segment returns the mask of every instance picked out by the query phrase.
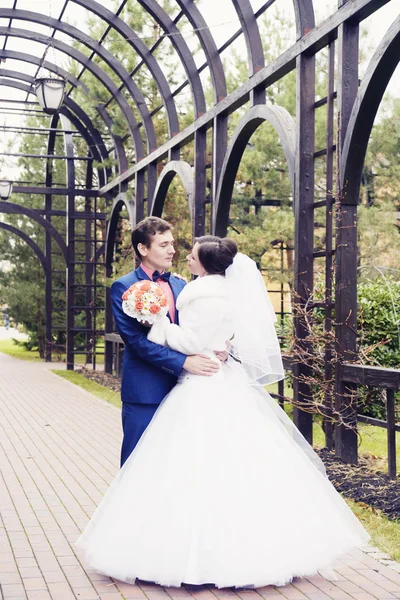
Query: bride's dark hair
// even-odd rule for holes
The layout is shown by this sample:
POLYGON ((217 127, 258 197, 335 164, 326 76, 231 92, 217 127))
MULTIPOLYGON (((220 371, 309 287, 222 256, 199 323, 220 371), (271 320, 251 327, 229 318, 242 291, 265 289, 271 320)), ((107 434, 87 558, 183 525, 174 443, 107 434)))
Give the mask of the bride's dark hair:
POLYGON ((195 239, 195 242, 198 243, 198 256, 202 265, 208 274, 217 274, 224 275, 227 268, 231 265, 238 250, 236 243, 232 240, 228 238, 222 238, 215 236, 207 235, 209 236, 202 236, 195 239))

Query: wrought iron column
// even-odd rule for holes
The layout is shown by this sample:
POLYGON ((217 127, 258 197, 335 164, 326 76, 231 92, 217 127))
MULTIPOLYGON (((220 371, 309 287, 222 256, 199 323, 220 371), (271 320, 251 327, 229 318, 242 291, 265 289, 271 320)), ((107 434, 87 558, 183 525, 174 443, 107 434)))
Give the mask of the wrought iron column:
MULTIPOLYGON (((75 293, 75 196, 71 193, 67 193, 66 235, 67 250, 66 285, 66 356, 67 370, 74 370, 74 333, 75 315, 74 311, 75 293)), ((64 132, 65 154, 69 157, 66 161, 66 181, 68 190, 75 188, 75 167, 73 158, 74 154, 72 135, 64 132)), ((63 129, 70 130, 71 126, 69 121, 65 116, 61 115, 63 129)))
POLYGON ((207 133, 205 129, 199 129, 195 134, 195 156, 194 167, 195 171, 194 176, 194 196, 193 233, 195 237, 204 235, 205 231, 206 186, 206 139, 207 133))
MULTIPOLYGON (((94 358, 96 341, 96 332, 93 326, 93 319, 95 319, 95 307, 94 296, 96 292, 92 285, 96 268, 95 258, 96 250, 96 225, 95 214, 93 214, 93 221, 88 218, 85 221, 85 286, 85 344, 86 362, 91 363, 94 358), (93 316, 90 307, 94 303, 93 316)), ((93 163, 90 159, 87 164, 86 171, 86 189, 91 189, 93 184, 93 163)), ((85 213, 89 215, 92 211, 92 205, 93 199, 89 198, 85 198, 85 213)))
MULTIPOLYGON (((327 333, 332 332, 332 297, 333 275, 333 266, 332 262, 333 252, 333 181, 334 141, 334 93, 335 79, 334 75, 335 59, 335 43, 334 41, 329 44, 328 63, 327 117, 326 160, 326 246, 325 271, 325 322, 324 326, 327 333)), ((332 450, 333 446, 333 437, 334 431, 332 419, 333 395, 333 382, 325 396, 326 418, 324 422, 324 429, 327 449, 332 450)), ((328 343, 325 350, 325 377, 326 381, 333 381, 333 367, 332 363, 333 349, 333 344, 328 343)))
MULTIPOLYGON (((295 182, 295 196, 294 200, 296 221, 295 240, 295 271, 294 276, 295 310, 294 329, 297 343, 307 355, 311 350, 305 339, 308 335, 305 320, 302 315, 302 311, 307 310, 307 306, 313 287, 314 190, 315 88, 315 56, 303 53, 297 57, 297 99, 296 114, 297 136, 297 148, 295 182)), ((304 380, 310 373, 309 360, 294 366, 294 398, 298 404, 310 402, 312 395, 311 386, 304 380)), ((298 408, 294 408, 294 422, 309 443, 312 443, 312 415, 298 408)))
MULTIPOLYGON (((45 322, 45 362, 52 362, 52 315, 53 311, 52 288, 52 237, 49 231, 45 231, 45 256, 47 265, 45 279, 45 311, 46 315, 45 322)), ((56 135, 56 131, 59 119, 58 115, 54 115, 51 121, 47 151, 48 156, 54 154, 56 135)), ((51 158, 46 159, 46 171, 45 186, 51 189, 53 181, 53 162, 51 158)), ((52 193, 45 193, 45 219, 51 223, 52 197, 52 193)))
POLYGON ((212 152, 212 178, 211 201, 211 233, 214 233, 216 229, 216 210, 217 192, 222 170, 223 161, 226 154, 228 142, 228 117, 224 115, 219 115, 214 118, 212 132, 213 137, 212 152))
MULTIPOLYGON (((357 299, 357 204, 345 204, 340 188, 337 195, 336 228, 336 273, 335 308, 336 334, 336 349, 341 361, 354 361, 356 357, 357 299)), ((352 109, 358 90, 359 23, 353 21, 347 21, 339 27, 338 43, 339 47, 339 63, 338 92, 339 146, 338 151, 340 157, 352 109)), ((344 423, 336 427, 336 453, 344 462, 357 463, 357 437, 356 430, 357 416, 354 404, 354 395, 357 389, 355 384, 344 384, 341 369, 338 364, 335 380, 335 406, 337 411, 341 413, 344 423)), ((341 5, 347 4, 348 0, 342 0, 341 5)))

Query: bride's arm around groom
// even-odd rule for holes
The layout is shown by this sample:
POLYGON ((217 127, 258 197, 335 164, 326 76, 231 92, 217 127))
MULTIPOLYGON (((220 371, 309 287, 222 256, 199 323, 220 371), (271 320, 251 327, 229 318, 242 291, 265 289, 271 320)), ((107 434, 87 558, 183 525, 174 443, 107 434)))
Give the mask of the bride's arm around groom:
POLYGON ((209 275, 205 277, 200 277, 186 286, 181 293, 177 301, 177 307, 179 311, 179 325, 173 324, 166 318, 154 324, 148 335, 148 339, 156 344, 160 344, 179 352, 187 354, 195 354, 205 352, 224 351, 226 347, 226 341, 233 335, 225 279, 219 275, 209 275))

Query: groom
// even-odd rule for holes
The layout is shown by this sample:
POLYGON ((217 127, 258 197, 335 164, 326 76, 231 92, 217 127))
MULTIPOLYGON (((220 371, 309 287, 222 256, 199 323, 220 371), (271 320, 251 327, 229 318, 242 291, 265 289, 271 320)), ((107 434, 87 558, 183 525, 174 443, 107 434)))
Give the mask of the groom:
POLYGON ((186 282, 165 271, 172 266, 172 260, 175 253, 172 226, 163 219, 156 217, 148 217, 136 225, 132 232, 132 245, 141 265, 135 270, 113 282, 111 289, 111 301, 116 327, 125 344, 121 388, 123 439, 121 454, 121 467, 135 447, 163 399, 176 383, 178 377, 183 369, 195 375, 209 376, 218 371, 219 366, 207 356, 199 355, 189 356, 151 342, 147 338, 148 328, 122 311, 122 295, 132 284, 144 279, 157 281, 167 295, 169 310, 168 315, 172 323, 178 323, 178 315, 175 305, 177 297, 185 285, 186 282))

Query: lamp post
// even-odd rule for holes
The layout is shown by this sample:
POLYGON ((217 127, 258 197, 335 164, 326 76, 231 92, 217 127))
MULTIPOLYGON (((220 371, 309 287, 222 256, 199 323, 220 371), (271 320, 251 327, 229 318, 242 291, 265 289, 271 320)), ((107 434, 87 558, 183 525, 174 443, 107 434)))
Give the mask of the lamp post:
POLYGON ((64 79, 53 78, 49 77, 50 78, 39 78, 35 80, 34 87, 38 101, 46 114, 53 115, 58 111, 62 104, 64 97, 66 83, 64 79))
POLYGON ((13 186, 13 182, 9 180, 0 180, 0 199, 3 200, 7 200, 10 198, 12 191, 13 186))

